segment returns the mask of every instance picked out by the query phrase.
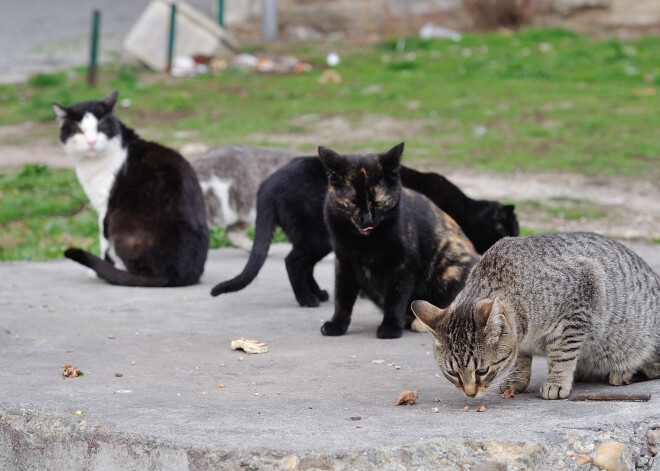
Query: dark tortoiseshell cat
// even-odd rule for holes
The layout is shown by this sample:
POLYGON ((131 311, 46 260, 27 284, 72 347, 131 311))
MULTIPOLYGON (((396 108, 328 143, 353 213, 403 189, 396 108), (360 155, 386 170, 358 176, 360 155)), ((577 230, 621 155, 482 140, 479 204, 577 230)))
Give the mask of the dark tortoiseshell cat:
POLYGON ((491 386, 499 386, 500 392, 512 387, 517 391, 523 391, 530 382, 532 355, 545 355, 548 361, 548 375, 540 391, 543 399, 561 399, 569 396, 574 379, 606 379, 613 385, 629 384, 637 372, 651 378, 660 378, 660 277, 638 256, 620 243, 595 233, 536 234, 522 238, 504 238, 487 251, 470 273, 464 289, 447 309, 440 309, 424 301, 415 301, 412 306, 415 315, 432 330, 437 362, 443 374, 465 394, 471 397, 480 396, 491 386))
POLYGON ((377 337, 384 339, 401 337, 412 299, 433 299, 436 304, 446 306, 453 300, 463 286, 468 273, 478 256, 470 242, 455 222, 423 195, 402 187, 399 175, 400 160, 403 150, 402 143, 385 153, 365 156, 355 155, 344 156, 324 147, 319 147, 319 156, 326 170, 329 185, 324 208, 325 219, 336 256, 335 291, 335 311, 331 321, 325 323, 321 330, 324 335, 335 336, 345 334, 350 323, 353 306, 360 290, 383 310, 384 318, 377 331, 377 337))

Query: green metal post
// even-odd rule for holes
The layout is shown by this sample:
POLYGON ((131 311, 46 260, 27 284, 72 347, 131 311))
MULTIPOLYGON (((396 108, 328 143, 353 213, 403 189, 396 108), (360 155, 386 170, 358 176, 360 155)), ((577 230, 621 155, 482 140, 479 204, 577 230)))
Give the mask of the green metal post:
POLYGON ((176 6, 176 3, 172 2, 171 7, 170 23, 167 56, 167 61, 166 72, 170 73, 172 65, 175 35, 176 6))
POLYGON ((224 27, 224 0, 218 0, 218 24, 222 27, 224 27))
POLYGON ((97 68, 97 57, 98 43, 100 24, 100 20, 101 14, 99 10, 94 10, 93 13, 92 21, 90 61, 88 71, 88 75, 87 79, 89 86, 94 86, 96 82, 97 68))

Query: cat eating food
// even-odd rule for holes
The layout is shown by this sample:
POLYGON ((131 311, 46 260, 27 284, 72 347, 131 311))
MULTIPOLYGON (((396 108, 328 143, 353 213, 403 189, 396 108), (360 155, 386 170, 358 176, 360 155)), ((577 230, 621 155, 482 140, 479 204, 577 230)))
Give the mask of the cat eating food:
POLYGON ((402 187, 399 175, 400 161, 404 146, 402 142, 385 153, 365 155, 341 155, 325 147, 319 147, 319 156, 326 170, 328 187, 324 208, 324 217, 336 256, 335 273, 335 310, 332 318, 320 328, 324 336, 342 335, 347 331, 356 298, 361 291, 383 310, 384 318, 377 330, 377 337, 383 339, 397 338, 401 336, 412 299, 427 298, 440 305, 448 305, 462 288, 468 273, 478 256, 470 242, 455 222, 423 195, 402 187))
POLYGON ((432 331, 436 360, 444 376, 469 397, 480 397, 491 387, 498 387, 502 393, 512 386, 516 392, 523 391, 530 382, 532 355, 545 355, 548 361, 548 373, 540 392, 543 399, 562 399, 569 396, 574 379, 607 379, 611 385, 629 384, 638 372, 651 379, 660 377, 660 277, 640 257, 618 242, 595 233, 555 233, 503 239, 486 252, 470 273, 464 288, 448 308, 440 309, 425 301, 414 301, 412 311, 432 331))
POLYGON ((105 99, 79 102, 67 107, 54 103, 52 107, 60 128, 60 140, 65 151, 74 161, 77 177, 92 205, 98 214, 101 258, 78 248, 70 248, 65 251, 65 256, 94 270, 98 276, 111 284, 129 286, 182 286, 197 283, 203 271, 208 251, 209 237, 201 188, 190 164, 176 151, 142 139, 112 114, 118 95, 115 89, 105 99))

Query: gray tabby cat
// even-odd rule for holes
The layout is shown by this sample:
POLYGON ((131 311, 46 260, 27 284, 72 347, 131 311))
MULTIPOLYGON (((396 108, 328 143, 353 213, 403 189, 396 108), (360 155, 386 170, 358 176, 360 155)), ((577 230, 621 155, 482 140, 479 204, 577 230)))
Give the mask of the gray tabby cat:
POLYGON ((211 149, 192 163, 204 195, 208 226, 226 226, 226 237, 234 245, 249 251, 253 244, 244 233, 249 225, 254 224, 256 217, 256 197, 259 184, 272 173, 298 155, 296 151, 278 148, 236 145, 227 145, 211 149))
POLYGON ((469 397, 481 396, 491 385, 499 385, 500 392, 512 387, 517 391, 525 390, 530 380, 532 355, 545 355, 548 360, 548 375, 539 393, 545 400, 569 397, 574 379, 608 379, 612 385, 629 384, 638 372, 651 379, 660 378, 660 277, 638 256, 618 242, 593 233, 560 233, 502 239, 486 252, 470 273, 465 287, 447 309, 440 309, 424 301, 413 301, 413 313, 432 330, 437 362, 444 375, 469 397))

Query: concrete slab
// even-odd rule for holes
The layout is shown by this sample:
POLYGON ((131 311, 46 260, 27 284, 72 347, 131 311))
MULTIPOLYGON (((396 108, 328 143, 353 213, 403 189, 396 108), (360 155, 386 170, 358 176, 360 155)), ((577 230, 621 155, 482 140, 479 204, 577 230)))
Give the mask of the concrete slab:
MULTIPOLYGON (((275 247, 256 281, 243 291, 214 298, 207 294, 215 283, 239 273, 248 255, 237 249, 212 250, 201 284, 184 288, 154 289, 114 287, 88 277, 85 269, 69 261, 0 263, 0 356, 5 366, 0 371, 0 469, 422 469, 548 469, 550 464, 568 469, 590 469, 578 464, 579 455, 598 460, 601 443, 612 441, 623 443, 616 457, 629 467, 651 468, 660 421, 660 380, 617 388, 602 384, 577 384, 574 395, 588 391, 652 395, 650 402, 598 402, 543 401, 537 394, 545 375, 545 361, 536 358, 529 392, 504 401, 496 392, 475 401, 463 396, 443 378, 438 377, 430 336, 407 331, 401 339, 386 341, 374 337, 382 315, 367 301, 359 301, 347 336, 336 338, 323 338, 318 329, 332 314, 331 302, 317 308, 298 308, 289 286, 283 261, 289 247, 284 244, 275 247), (242 337, 268 342, 267 354, 251 355, 230 349, 230 340, 242 337), (407 388, 419 390, 418 404, 394 407, 395 396, 407 388), (63 378, 60 369, 67 362, 79 367, 86 375, 76 378, 63 378), (474 410, 484 404, 484 413, 474 410)), ((323 287, 332 288, 333 266, 329 259, 318 264, 315 275, 323 287)), ((658 269, 660 248, 649 246, 636 247, 658 269)))

